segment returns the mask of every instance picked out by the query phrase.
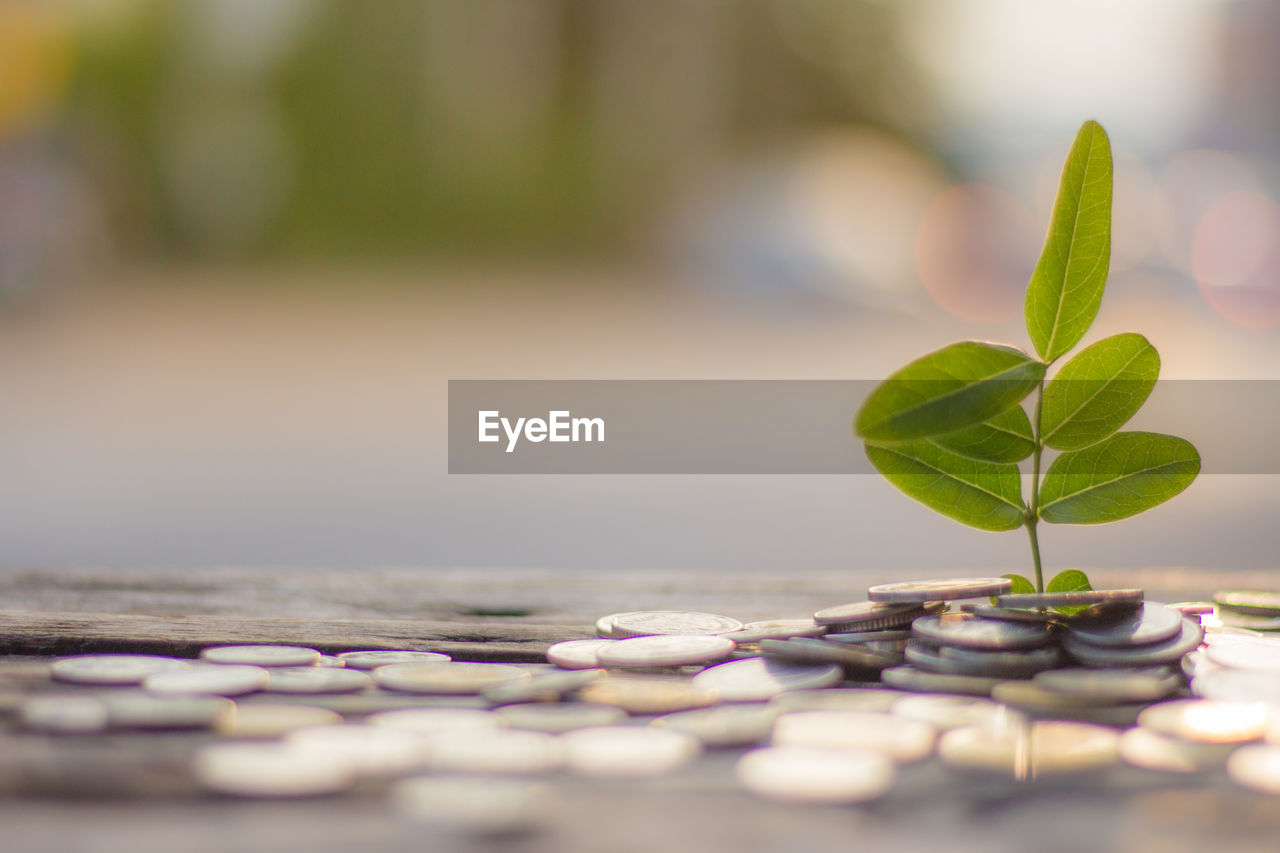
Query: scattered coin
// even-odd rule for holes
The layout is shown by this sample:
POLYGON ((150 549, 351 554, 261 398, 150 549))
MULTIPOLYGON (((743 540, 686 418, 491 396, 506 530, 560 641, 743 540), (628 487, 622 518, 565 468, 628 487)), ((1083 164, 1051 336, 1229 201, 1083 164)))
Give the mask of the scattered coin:
POLYGON ((427 766, 431 756, 432 738, 419 732, 382 725, 342 724, 300 728, 288 731, 283 742, 295 751, 304 751, 329 756, 332 760, 345 763, 361 776, 372 777, 395 777, 421 770, 427 766))
POLYGON ((341 653, 337 656, 349 669, 372 670, 382 666, 406 663, 442 663, 451 661, 450 655, 434 652, 406 650, 371 650, 341 653))
POLYGON ((986 604, 967 603, 960 606, 962 612, 970 613, 981 618, 1007 621, 1041 623, 1047 623, 1055 621, 1061 617, 1053 613, 1046 612, 1042 610, 997 606, 986 604))
POLYGON ((614 675, 592 681, 580 689, 577 694, 580 700, 588 703, 614 706, 633 714, 664 714, 713 704, 717 697, 697 681, 701 674, 691 681, 680 678, 668 678, 660 676, 614 675))
POLYGON ((841 643, 815 638, 793 638, 785 640, 763 640, 760 644, 761 650, 767 657, 804 664, 815 664, 832 663, 851 668, 877 671, 901 663, 902 657, 900 653, 872 649, 864 645, 841 643))
POLYGON ((819 610, 814 614, 813 621, 820 626, 849 626, 864 623, 875 623, 882 628, 910 624, 911 620, 921 613, 920 605, 915 603, 901 603, 897 604, 872 601, 862 601, 819 610))
POLYGON ((823 804, 847 804, 874 800, 885 794, 893 785, 895 774, 894 765, 881 754, 867 751, 818 749, 798 747, 769 747, 748 752, 739 760, 735 769, 737 779, 744 789, 759 796, 789 802, 823 804))
POLYGON ((1170 670, 1163 668, 1131 669, 1123 668, 1105 669, 1068 668, 1050 670, 1038 673, 1034 677, 1035 683, 1052 691, 1118 702, 1153 702, 1167 697, 1177 691, 1180 685, 1179 679, 1170 670))
POLYGON ((543 825, 552 791, 546 784, 521 779, 477 778, 462 776, 431 776, 407 779, 396 783, 391 790, 392 800, 398 812, 410 818, 451 827, 482 836, 504 836, 529 832, 543 825))
POLYGON ((22 726, 28 730, 59 734, 92 734, 105 731, 108 725, 108 712, 105 704, 95 698, 78 696, 28 698, 21 706, 20 719, 22 726))
POLYGON ((1273 795, 1280 794, 1280 747, 1265 745, 1253 745, 1240 748, 1231 754, 1227 761, 1227 772, 1231 779, 1239 785, 1264 793, 1273 795))
POLYGON ((868 590, 868 599, 877 602, 914 602, 939 601, 1001 595, 1012 590, 1012 581, 1006 578, 993 577, 936 579, 901 583, 893 583, 874 586, 868 590))
POLYGON ((507 725, 504 718, 488 710, 456 708, 419 708, 378 712, 364 719, 366 724, 408 730, 428 734, 435 734, 459 731, 487 731, 507 725))
POLYGON ((110 685, 123 686, 140 684, 149 676, 159 673, 191 669, 190 662, 173 658, 147 655, 87 655, 63 658, 54 662, 50 670, 52 678, 59 681, 91 685, 110 685))
POLYGON ((993 688, 1005 680, 1000 678, 969 676, 929 672, 909 666, 897 666, 882 671, 881 678, 883 683, 902 690, 933 693, 938 692, 982 696, 990 696, 993 688))
POLYGON ((494 728, 485 730, 469 729, 452 731, 445 735, 434 738, 431 743, 429 765, 434 772, 504 775, 528 775, 548 773, 559 769, 564 761, 564 752, 557 736, 535 731, 494 728))
POLYGON ((782 711, 779 707, 759 703, 745 703, 679 712, 658 717, 650 725, 668 727, 696 737, 704 746, 712 748, 750 746, 762 744, 769 738, 774 722, 782 711))
POLYGON ((781 711, 804 710, 852 710, 874 712, 886 712, 900 699, 911 694, 876 686, 869 688, 837 688, 796 690, 777 694, 768 703, 781 711))
POLYGON ((214 663, 268 667, 301 666, 314 666, 321 659, 321 653, 314 649, 296 646, 272 645, 231 645, 205 648, 199 654, 200 659, 214 663))
POLYGON ((1143 727, 1134 727, 1122 733, 1119 744, 1119 756, 1127 763, 1145 769, 1162 772, 1186 774, 1213 770, 1221 767, 1235 748, 1235 744, 1195 743, 1164 735, 1143 727))
POLYGON ((609 614, 599 617, 596 622, 596 632, 599 638, 618 639, 625 635, 614 633, 613 620, 617 617, 630 615, 640 611, 633 611, 609 614))
POLYGON ((1122 701, 1105 696, 1087 695, 1052 690, 1034 681, 1022 681, 1010 680, 994 687, 991 696, 995 700, 1027 713, 1041 716, 1067 713, 1075 710, 1119 704, 1122 701))
POLYGON ((939 741, 938 752, 944 763, 959 769, 993 772, 1020 780, 1098 769, 1113 765, 1117 760, 1119 736, 1114 729, 1083 723, 1055 721, 1045 721, 998 728, 979 726, 955 728, 943 734, 939 741))
POLYGON ((528 703, 502 706, 496 710, 495 714, 513 728, 557 734, 578 729, 614 725, 626 721, 629 715, 622 708, 610 705, 582 703, 528 703))
POLYGON ((1146 602, 1134 609, 1104 608, 1086 610, 1072 618, 1068 623, 1068 634, 1078 640, 1095 646, 1112 647, 1141 646, 1168 640, 1179 635, 1184 621, 1189 621, 1178 611, 1161 604, 1146 602))
POLYGON ((431 694, 477 694, 486 689, 517 680, 531 678, 529 671, 511 665, 484 663, 447 662, 431 663, 404 663, 381 666, 373 671, 373 678, 378 685, 385 688, 405 692, 431 694))
POLYGON ((1044 624, 1006 621, 987 619, 964 613, 957 613, 920 617, 912 623, 913 634, 945 644, 979 649, 996 650, 1026 649, 1047 645, 1053 641, 1054 636, 1049 626, 1044 624))
POLYGON ((859 711, 801 711, 782 714, 774 724, 771 741, 774 746, 782 746, 861 750, 879 752, 897 763, 908 763, 921 760, 931 755, 937 735, 936 729, 931 725, 902 717, 859 711))
POLYGON ((1280 631, 1280 616, 1261 616, 1240 612, 1226 608, 1220 608, 1216 615, 1221 624, 1225 626, 1243 628, 1260 631, 1280 631))
POLYGON ((612 620, 613 636, 622 638, 655 635, 688 635, 695 634, 714 635, 725 634, 742 629, 744 624, 735 619, 715 614, 692 611, 643 611, 615 615, 612 620))
POLYGON ((1219 666, 1237 669, 1265 671, 1273 673, 1280 672, 1280 639, 1262 637, 1260 638, 1238 638, 1231 642, 1217 642, 1210 644, 1206 652, 1208 659, 1219 666))
POLYGON ((502 705, 531 702, 551 702, 560 700, 563 696, 606 674, 604 669, 592 669, 588 670, 554 671, 535 674, 528 678, 506 682, 483 690, 481 696, 492 705, 502 705))
POLYGON ((811 618, 793 619, 765 620, 746 623, 742 629, 722 635, 738 644, 757 642, 763 639, 785 639, 795 637, 818 637, 826 633, 826 626, 819 625, 811 618))
POLYGON ((1195 699, 1185 699, 1166 702, 1149 706, 1138 716, 1138 724, 1157 733, 1197 743, 1241 743, 1260 739, 1265 734, 1268 721, 1267 706, 1256 703, 1234 703, 1195 699))
POLYGON ((205 747, 196 753, 193 763, 194 775, 206 789, 220 794, 257 798, 295 798, 339 793, 351 787, 355 780, 355 774, 349 763, 339 758, 316 751, 295 749, 277 744, 217 744, 205 747))
POLYGON ((1197 648, 1203 639, 1204 631, 1200 625, 1181 617, 1180 634, 1172 639, 1140 646, 1126 647, 1106 647, 1089 644, 1068 633, 1063 642, 1064 647, 1071 656, 1083 664, 1102 667, 1114 666, 1137 667, 1171 664, 1177 663, 1185 654, 1197 648))
POLYGON ((235 704, 229 699, 211 696, 156 696, 141 692, 104 693, 101 698, 107 709, 110 728, 117 729, 156 730, 163 729, 202 729, 214 726, 234 712, 235 704))
POLYGON ((258 702, 273 704, 297 704, 328 709, 345 716, 356 716, 396 710, 432 708, 467 709, 486 710, 490 705, 477 695, 435 695, 399 693, 378 688, 371 688, 361 692, 349 694, 255 694, 236 699, 239 705, 258 702))
POLYGON ((664 634, 649 635, 620 640, 605 648, 600 649, 597 656, 602 666, 627 667, 657 667, 701 664, 722 661, 735 649, 734 642, 719 636, 705 635, 664 634))
POLYGON ((877 630, 831 633, 822 638, 829 641, 848 643, 897 642, 911 639, 911 633, 909 629, 889 629, 887 630, 877 630))
POLYGON ((583 639, 562 642, 551 645, 546 652, 547 661, 567 669, 593 669, 601 666, 598 655, 601 650, 619 642, 613 639, 583 639))
POLYGON ((303 667, 276 667, 269 670, 269 680, 265 691, 274 693, 329 694, 354 692, 366 688, 372 683, 370 677, 365 673, 356 669, 317 666, 303 667))
POLYGON ((1216 612, 1216 605, 1211 602, 1188 601, 1172 603, 1166 606, 1192 617, 1213 614, 1216 612))
POLYGON ((691 735, 668 728, 648 726, 610 726, 575 730, 561 736, 565 752, 567 769, 574 774, 599 778, 640 778, 664 775, 682 766, 697 757, 702 750, 699 741, 691 735))
POLYGON ((942 694, 917 694, 904 696, 893 703, 891 711, 894 715, 928 724, 940 730, 947 730, 964 726, 982 725, 986 726, 997 725, 1001 726, 1010 724, 1010 710, 1003 704, 979 697, 942 694))
POLYGON ((785 691, 830 686, 843 680, 843 668, 836 664, 814 665, 793 664, 761 658, 754 658, 715 665, 695 675, 692 683, 695 688, 728 702, 763 701, 785 691))
POLYGON ((1214 603, 1240 613, 1268 617, 1280 617, 1280 593, 1264 591, 1230 590, 1225 590, 1214 593, 1214 603))
POLYGON ((344 721, 340 715, 330 710, 308 706, 259 703, 255 704, 239 703, 215 721, 214 728, 219 733, 231 737, 251 739, 276 739, 295 729, 340 724, 344 721))
POLYGON ((1015 608, 1058 607, 1143 602, 1144 592, 1140 589, 1112 589, 1110 590, 1085 590, 1056 592, 1004 594, 995 596, 996 606, 1015 608))
POLYGON ((162 672, 147 677, 143 683, 146 690, 152 693, 169 695, 178 694, 205 694, 219 696, 238 696, 264 689, 270 680, 267 668, 245 665, 218 665, 162 672))

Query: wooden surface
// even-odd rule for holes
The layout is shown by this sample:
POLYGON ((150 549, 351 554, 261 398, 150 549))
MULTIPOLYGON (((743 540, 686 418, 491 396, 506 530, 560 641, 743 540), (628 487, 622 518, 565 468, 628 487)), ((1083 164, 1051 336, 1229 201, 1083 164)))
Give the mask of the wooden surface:
MULTIPOLYGON (((557 777, 542 829, 517 838, 485 839, 416 823, 394 813, 377 783, 339 800, 262 803, 209 798, 198 791, 185 768, 193 740, 213 735, 118 735, 73 738, 17 734, 9 717, 22 693, 41 683, 43 656, 91 651, 131 651, 191 655, 207 644, 268 641, 305 644, 331 651, 362 648, 428 648, 448 651, 460 659, 534 661, 551 641, 589 635, 596 616, 620 610, 660 608, 704 609, 744 619, 795 616, 863 596, 867 585, 900 577, 795 572, 773 575, 502 571, 417 572, 409 571, 74 571, 9 574, 0 580, 0 660, 0 849, 65 851, 362 850, 708 851, 1097 850, 1153 851, 1273 849, 1280 832, 1280 800, 1236 789, 1221 773, 1181 780, 1121 767, 1100 774, 1027 784, 958 775, 932 760, 906 768, 891 795, 876 804, 853 808, 802 807, 757 801, 738 792, 730 771, 737 752, 714 753, 673 777, 638 783, 604 783, 557 777)), ((1157 601, 1202 599, 1221 587, 1275 587, 1268 573, 1093 572, 1096 584, 1144 586, 1157 601)))

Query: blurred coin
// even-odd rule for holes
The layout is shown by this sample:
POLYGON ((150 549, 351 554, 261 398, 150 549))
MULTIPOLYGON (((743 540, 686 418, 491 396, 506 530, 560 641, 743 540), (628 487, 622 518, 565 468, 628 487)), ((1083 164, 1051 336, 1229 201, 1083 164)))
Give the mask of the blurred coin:
POLYGON ((1083 709, 1091 709, 1121 704, 1121 700, 1106 697, 1057 692, 1032 681, 1008 681, 993 688, 992 698, 1027 714, 1040 717, 1071 716, 1083 709))
POLYGON ((242 704, 234 707, 216 721, 214 727, 217 732, 227 736, 239 738, 276 739, 292 730, 307 727, 339 724, 343 722, 342 717, 333 711, 309 706, 269 704, 242 704))
POLYGON ((904 641, 910 639, 911 633, 909 629, 889 629, 885 630, 875 630, 832 633, 826 635, 822 638, 832 642, 854 643, 891 642, 904 641))
POLYGON ((582 703, 531 703, 507 705, 497 709, 495 713, 513 728, 557 734, 577 729, 613 725, 624 722, 629 716, 622 708, 610 705, 582 703))
POLYGON ((1209 644, 1215 640, 1225 637, 1247 637, 1260 638, 1268 635, 1263 632, 1245 628, 1207 623, 1202 623, 1205 633, 1205 643, 1209 644))
POLYGON ((701 751, 701 744, 693 736, 668 728, 645 726, 609 726, 571 731, 561 736, 565 752, 567 770, 578 775, 601 778, 640 778, 664 775, 673 771, 696 758, 701 751))
POLYGON ((1136 609, 1127 610, 1112 608, 1089 609, 1069 619, 1067 630, 1070 636, 1095 646, 1114 647, 1142 646, 1167 640, 1178 635, 1186 618, 1178 611, 1161 604, 1146 602, 1136 609))
POLYGON ((1241 786, 1272 795, 1280 795, 1280 747, 1268 745, 1254 745, 1243 747, 1233 752, 1227 761, 1227 772, 1231 779, 1241 786))
POLYGON ((870 712, 852 711, 800 711, 784 713, 775 722, 771 739, 772 745, 829 749, 852 749, 879 752, 897 763, 907 763, 922 760, 932 753, 937 734, 934 726, 915 720, 870 712))
POLYGON ((363 670, 372 670, 382 666, 405 663, 442 663, 451 661, 450 655, 435 652, 404 650, 370 650, 340 653, 338 657, 349 668, 363 670))
POLYGON ((334 655, 322 654, 314 666, 332 668, 343 668, 347 665, 342 658, 334 655))
POLYGON ((100 697, 107 709, 110 727, 114 729, 201 729, 211 727, 234 712, 235 704, 229 699, 211 696, 157 696, 139 692, 106 693, 100 697))
POLYGON ((535 674, 529 678, 504 683, 484 690, 480 695, 492 705, 501 705, 540 701, 544 702, 557 701, 566 694, 578 689, 590 682, 605 675, 605 669, 591 669, 590 670, 554 671, 535 674))
POLYGON ((1178 602, 1165 605, 1185 615, 1194 617, 1204 615, 1213 614, 1216 609, 1216 605, 1211 602, 1189 601, 1187 602, 1178 602))
POLYGON ((987 619, 965 613, 950 613, 917 618, 912 624, 912 633, 948 645, 990 650, 1007 650, 1032 648, 1047 645, 1052 642, 1054 636, 1049 626, 1044 624, 1006 621, 987 619))
POLYGON ((1244 628, 1259 631, 1280 631, 1280 616, 1264 616, 1245 613, 1221 607, 1217 612, 1217 617, 1223 626, 1244 628))
POLYGON ((429 767, 436 772, 449 772, 502 775, 527 775, 549 773, 558 769, 564 763, 564 753, 557 736, 535 731, 506 729, 462 729, 432 738, 429 760, 429 767))
POLYGON ((308 751, 328 756, 353 768, 358 775, 370 777, 389 777, 400 776, 425 768, 430 758, 432 738, 417 731, 380 725, 352 724, 314 726, 294 729, 286 734, 284 743, 297 751, 308 751))
POLYGON ((1269 718, 1266 706, 1259 703, 1235 703, 1196 699, 1185 699, 1166 702, 1150 706, 1138 716, 1138 725, 1158 733, 1197 743, 1241 743, 1259 739, 1265 734, 1269 718))
POLYGON ((716 635, 728 633, 743 629, 743 623, 735 619, 715 614, 692 611, 641 611, 615 615, 612 620, 613 636, 623 638, 656 635, 716 635))
POLYGON ((874 586, 868 590, 868 599, 878 602, 920 602, 949 600, 998 595, 1010 592, 1013 582, 1006 578, 992 577, 976 578, 961 578, 937 579, 900 583, 893 583, 874 586))
POLYGON ((960 606, 960 610, 982 618, 1006 621, 1041 623, 1048 623, 1060 618, 1058 615, 1040 610, 998 606, 983 604, 967 603, 960 606))
POLYGON ((906 661, 915 668, 932 673, 966 677, 993 678, 1026 677, 1025 667, 1019 667, 1010 672, 1005 666, 997 668, 980 661, 972 661, 943 656, 941 649, 920 642, 907 647, 905 654, 906 661))
POLYGON ((929 672, 910 666, 899 666, 884 670, 881 674, 882 682, 892 687, 910 691, 949 693, 982 696, 989 696, 996 685, 1002 683, 1005 679, 929 672))
POLYGON ((620 640, 596 653, 601 665, 616 667, 656 667, 700 664, 721 661, 735 648, 733 641, 717 636, 699 635, 662 634, 642 636, 620 640))
POLYGON ((598 656, 600 651, 619 641, 612 639, 583 639, 555 643, 548 648, 546 654, 547 660, 551 663, 567 669, 592 669, 601 666, 598 656))
POLYGON ((1057 592, 1005 594, 996 596, 996 605, 1001 607, 1020 608, 1082 606, 1102 604, 1137 603, 1144 601, 1144 592, 1140 589, 1112 589, 1108 590, 1086 590, 1057 592))
POLYGON ((785 640, 763 640, 760 644, 761 651, 769 658, 810 664, 834 663, 847 667, 878 671, 901 663, 902 655, 894 652, 874 650, 863 645, 838 643, 816 638, 794 638, 785 640))
POLYGON ((910 694, 895 690, 872 687, 868 688, 836 688, 796 690, 778 694, 769 701, 771 706, 784 711, 797 710, 853 710, 873 712, 886 712, 901 698, 910 694))
POLYGON ((1084 723, 1053 721, 1045 721, 1005 727, 976 726, 956 728, 944 733, 939 740, 938 753, 945 764, 960 769, 992 772, 1022 780, 1046 776, 1094 770, 1113 765, 1117 760, 1119 736, 1113 729, 1084 723))
POLYGON ((408 817, 481 835, 507 835, 528 832, 537 828, 545 821, 552 790, 547 784, 520 779, 480 778, 450 775, 411 778, 396 783, 391 790, 392 802, 399 813, 408 817))
POLYGON ((1240 613, 1261 616, 1280 617, 1280 592, 1268 591, 1224 590, 1214 593, 1214 601, 1219 605, 1240 613))
POLYGON ((146 678, 143 685, 148 692, 159 694, 205 694, 219 696, 238 696, 264 689, 269 681, 268 671, 261 667, 245 665, 219 665, 156 673, 146 678))
POLYGON ((695 681, 657 676, 610 676, 592 681, 583 687, 576 693, 582 702, 614 706, 633 714, 662 714, 714 704, 717 697, 695 681))
POLYGON ((301 751, 277 744, 217 744, 199 749, 193 760, 193 773, 204 788, 216 793, 253 798, 289 798, 333 794, 347 790, 354 782, 355 775, 349 764, 340 759, 317 752, 301 751))
POLYGON ((937 651, 942 658, 965 663, 969 668, 964 674, 1010 678, 1024 678, 1062 665, 1065 661, 1065 656, 1057 646, 1014 651, 988 651, 943 645, 937 651))
POLYGON ((666 727, 694 736, 706 747, 736 747, 758 745, 768 739, 775 720, 782 711, 778 707, 757 703, 745 703, 679 712, 658 717, 650 725, 666 727))
POLYGON ((821 636, 827 631, 824 626, 816 624, 811 617, 801 619, 789 619, 767 620, 746 623, 742 629, 722 635, 736 644, 757 642, 763 639, 785 639, 793 637, 814 637, 821 636))
POLYGON ((1280 672, 1280 638, 1260 637, 1258 638, 1239 638, 1229 642, 1216 642, 1209 644, 1206 654, 1209 660, 1220 666, 1236 669, 1255 670, 1276 673, 1280 672))
POLYGON ((147 655, 87 655, 63 658, 52 663, 50 670, 53 680, 90 685, 139 685, 149 676, 158 673, 192 669, 190 662, 173 658, 147 655))
POLYGON ((411 663, 393 664, 379 667, 373 671, 373 678, 378 685, 385 688, 405 692, 431 694, 477 694, 486 689, 517 680, 526 680, 531 677, 529 671, 510 665, 487 663, 446 662, 442 663, 411 663))
POLYGON ((28 730, 59 734, 91 734, 105 731, 108 725, 108 713, 106 705, 95 698, 78 696, 50 696, 29 699, 21 705, 20 720, 22 727, 28 730))
POLYGON ((1274 707, 1280 707, 1280 680, 1275 673, 1263 670, 1231 669, 1213 667, 1203 671, 1197 670, 1191 682, 1191 690, 1196 697, 1226 702, 1262 702, 1274 707))
POLYGON ((296 646, 274 645, 230 645, 205 648, 200 653, 199 658, 212 663, 269 667, 298 666, 314 666, 321 658, 320 652, 314 649, 296 646))
POLYGON ((846 804, 874 800, 886 793, 893 786, 895 771, 893 764, 881 754, 868 751, 819 749, 798 747, 771 747, 747 752, 738 762, 734 771, 743 789, 759 796, 789 802, 823 804, 846 804))
POLYGON ((897 604, 869 601, 862 601, 832 607, 817 611, 813 617, 814 623, 824 626, 838 625, 845 626, 868 622, 872 622, 884 626, 909 624, 911 620, 921 613, 920 605, 915 603, 901 603, 897 604))
POLYGON ((1105 667, 1111 666, 1138 667, 1178 663, 1183 655, 1196 649, 1204 638, 1204 632, 1200 625, 1186 618, 1181 618, 1180 635, 1161 642, 1129 647, 1105 647, 1088 644, 1069 632, 1063 641, 1063 646, 1070 655, 1078 661, 1087 665, 1105 667))
POLYGON ((374 687, 357 693, 347 694, 306 694, 260 693, 238 698, 237 703, 242 705, 260 702, 271 704, 295 704, 328 709, 345 716, 358 716, 387 711, 413 709, 462 709, 487 710, 490 704, 478 696, 470 695, 435 695, 399 693, 374 687))
POLYGON ((694 676, 693 683, 694 688, 728 702, 763 701, 785 691, 831 686, 843 680, 843 668, 836 664, 822 664, 812 665, 794 664, 762 658, 754 658, 721 664, 709 668, 694 676))
POLYGON ((454 708, 423 708, 386 711, 375 713, 365 719, 365 724, 408 730, 428 734, 461 731, 487 731, 505 726, 504 718, 488 710, 454 708))
POLYGON ((1010 712, 1005 705, 981 697, 941 694, 917 694, 904 696, 893 703, 891 711, 894 715, 929 724, 940 730, 976 725, 1008 725, 1010 712))
POLYGON ((274 693, 327 694, 355 692, 371 685, 371 678, 365 673, 355 669, 312 666, 310 667, 277 667, 269 670, 269 681, 265 691, 274 693))
POLYGON ((1235 748, 1235 744, 1194 743, 1161 734, 1144 727, 1135 727, 1122 732, 1119 744, 1119 756, 1127 763, 1145 769, 1162 772, 1189 774, 1214 770, 1221 767, 1235 748))
POLYGON ((1139 669, 1122 668, 1104 669, 1070 668, 1050 670, 1038 673, 1034 677, 1035 683, 1052 691, 1119 702, 1150 702, 1165 698, 1178 690, 1181 682, 1171 671, 1164 667, 1139 669))

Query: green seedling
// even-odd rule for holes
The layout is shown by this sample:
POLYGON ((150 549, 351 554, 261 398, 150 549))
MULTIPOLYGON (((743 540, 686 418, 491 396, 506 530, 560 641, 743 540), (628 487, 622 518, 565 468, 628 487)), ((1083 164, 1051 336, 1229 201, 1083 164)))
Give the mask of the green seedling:
MULTIPOLYGON (((874 467, 901 491, 948 517, 985 531, 1027 530, 1035 581, 1013 574, 1014 592, 1046 591, 1037 531, 1040 521, 1058 524, 1097 524, 1123 519, 1158 505, 1186 489, 1199 473, 1201 459, 1192 443, 1170 435, 1119 430, 1145 402, 1158 379, 1159 353, 1141 334, 1125 333, 1105 338, 1076 353, 1049 378, 1049 369, 1078 345, 1097 315, 1109 268, 1112 195, 1112 161, 1108 137, 1099 123, 1084 122, 1065 161, 1044 247, 1030 279, 1025 298, 1025 322, 1037 358, 1015 347, 972 341, 956 343, 909 363, 872 390, 856 417, 853 427, 874 467), (1030 458, 1029 494, 1023 498, 1024 463, 1030 458), (1034 393, 1030 415, 1023 402, 1034 393)), ((1091 589, 1087 576, 1071 569, 1049 580, 1047 591, 1091 589)))

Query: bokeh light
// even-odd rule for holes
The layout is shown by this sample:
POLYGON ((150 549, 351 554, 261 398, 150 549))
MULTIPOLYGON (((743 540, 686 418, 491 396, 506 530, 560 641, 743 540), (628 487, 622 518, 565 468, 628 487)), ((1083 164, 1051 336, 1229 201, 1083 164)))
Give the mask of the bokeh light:
POLYGON ((1280 209, 1273 200, 1259 192, 1243 190, 1226 193, 1211 204, 1197 227, 1193 244, 1192 269, 1197 284, 1208 303, 1222 316, 1242 326, 1253 328, 1268 328, 1280 323, 1280 209))

